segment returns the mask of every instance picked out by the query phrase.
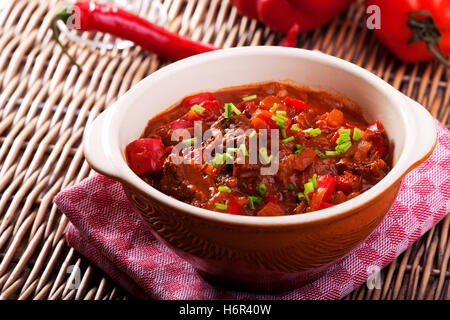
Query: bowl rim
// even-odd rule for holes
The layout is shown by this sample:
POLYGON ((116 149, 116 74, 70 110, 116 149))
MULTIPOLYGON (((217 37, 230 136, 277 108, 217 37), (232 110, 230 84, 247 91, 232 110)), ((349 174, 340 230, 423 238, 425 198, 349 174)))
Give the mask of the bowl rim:
MULTIPOLYGON (((291 225, 298 225, 341 218, 358 211, 374 202, 394 185, 413 167, 427 158, 433 149, 424 157, 414 164, 407 160, 407 150, 413 146, 414 142, 411 138, 411 129, 408 125, 408 117, 404 106, 407 101, 397 90, 381 79, 367 70, 342 59, 318 52, 296 48, 261 46, 231 48, 214 51, 190 57, 171 64, 147 76, 121 97, 110 107, 105 112, 102 134, 107 136, 107 143, 103 144, 105 153, 117 171, 117 175, 113 179, 132 186, 147 195, 154 201, 162 202, 170 208, 201 219, 227 224, 266 227, 277 227, 291 225), (389 101, 401 116, 405 134, 405 141, 399 157, 396 163, 386 176, 370 189, 356 197, 336 206, 308 213, 284 216, 263 217, 235 215, 203 209, 186 203, 167 195, 148 184, 133 172, 126 164, 118 139, 121 118, 128 109, 122 106, 136 94, 142 91, 152 83, 156 83, 161 77, 170 76, 185 68, 199 65, 207 61, 212 61, 235 56, 255 55, 265 55, 294 56, 299 59, 306 59, 325 64, 356 76, 369 84, 389 101)), ((85 148, 86 159, 94 170, 107 175, 100 167, 93 166, 89 160, 89 155, 85 148)), ((89 136, 85 131, 85 139, 89 136)))

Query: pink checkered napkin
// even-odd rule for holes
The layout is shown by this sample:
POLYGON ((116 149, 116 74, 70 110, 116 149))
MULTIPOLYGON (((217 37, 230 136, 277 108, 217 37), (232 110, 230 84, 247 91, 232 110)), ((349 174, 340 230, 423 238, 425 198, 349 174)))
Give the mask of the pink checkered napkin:
POLYGON ((68 243, 102 269, 114 280, 138 298, 177 299, 340 299, 365 282, 374 267, 383 268, 393 260, 434 225, 446 216, 450 208, 450 132, 437 122, 438 130, 438 141, 436 149, 428 160, 405 177, 395 202, 383 221, 367 239, 344 258, 330 267, 323 276, 312 283, 286 293, 274 295, 259 295, 227 290, 212 286, 197 274, 192 266, 183 260, 154 238, 139 216, 131 207, 119 183, 100 175, 95 175, 60 193, 53 200, 71 221, 66 235, 68 243))

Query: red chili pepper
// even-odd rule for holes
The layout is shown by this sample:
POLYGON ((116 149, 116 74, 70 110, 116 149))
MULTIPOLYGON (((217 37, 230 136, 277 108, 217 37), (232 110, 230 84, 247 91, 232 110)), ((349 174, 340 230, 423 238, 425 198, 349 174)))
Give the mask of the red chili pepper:
POLYGON ((450 55, 450 1, 436 0, 365 0, 366 12, 366 16, 368 20, 376 17, 374 12, 366 9, 375 5, 379 12, 379 26, 373 30, 375 34, 384 45, 400 59, 407 62, 415 62, 428 60, 436 58, 447 67, 450 67, 450 62, 444 57, 450 55))
POLYGON ((262 0, 233 0, 232 2, 241 13, 250 17, 258 19, 271 28, 282 33, 287 33, 293 25, 298 24, 300 32, 308 31, 316 28, 328 22, 349 6, 353 0, 262 0))
POLYGON ((317 178, 317 189, 322 188, 327 189, 322 199, 322 201, 328 201, 333 193, 334 193, 335 185, 335 180, 333 176, 331 175, 322 175, 318 177, 317 178))
POLYGON ((139 139, 132 142, 126 146, 125 153, 127 162, 132 171, 138 175, 156 171, 158 171, 162 168, 165 152, 164 146, 160 139, 147 138, 139 139))
POLYGON ((289 97, 286 97, 283 101, 283 103, 289 107, 293 107, 294 108, 298 111, 305 111, 307 107, 306 108, 306 103, 303 101, 298 99, 294 99, 289 97))
POLYGON ((281 45, 287 47, 296 47, 298 34, 300 29, 298 24, 296 24, 291 27, 291 28, 284 39, 281 45))
POLYGON ((367 127, 367 130, 375 132, 378 131, 384 130, 384 128, 379 120, 377 120, 375 121, 367 127))
POLYGON ((239 204, 239 203, 234 196, 230 194, 230 196, 229 200, 227 213, 238 215, 241 214, 241 208, 239 204))
POLYGON ((107 4, 90 1, 81 1, 61 10, 53 19, 51 24, 54 38, 71 60, 75 64, 81 69, 81 67, 76 63, 74 58, 69 55, 66 48, 62 44, 59 39, 59 33, 56 23, 61 20, 67 23, 72 16, 72 12, 76 12, 77 16, 73 17, 79 22, 79 30, 84 31, 97 31, 107 33, 120 38, 129 40, 139 45, 148 50, 171 60, 179 60, 194 55, 218 49, 210 45, 194 41, 171 32, 136 15, 126 11, 120 8, 111 6, 107 4))

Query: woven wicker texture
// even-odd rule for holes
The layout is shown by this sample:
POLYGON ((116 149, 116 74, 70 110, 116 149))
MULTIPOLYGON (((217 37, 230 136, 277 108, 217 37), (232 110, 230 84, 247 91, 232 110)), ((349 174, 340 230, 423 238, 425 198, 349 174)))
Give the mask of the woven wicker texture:
MULTIPOLYGON (((141 79, 168 63, 136 46, 122 51, 93 49, 62 38, 69 46, 69 50, 83 66, 82 72, 72 65, 52 39, 49 29, 50 20, 63 3, 52 0, 3 0, 0 4, 0 266, 0 299, 129 299, 127 293, 116 285, 101 271, 67 245, 63 236, 68 221, 50 201, 56 193, 93 173, 84 159, 81 139, 84 128, 105 108, 141 79), (80 274, 79 286, 72 285, 80 274), (75 268, 81 272, 69 272, 75 268)), ((402 64, 383 48, 364 26, 362 1, 356 1, 350 9, 323 28, 301 35, 298 47, 320 50, 353 62, 373 72, 428 108, 431 114, 449 127, 450 80, 448 71, 438 63, 402 64)), ((363 285, 345 299, 450 299, 449 262, 450 253, 449 216, 381 272, 381 289, 370 290, 363 285)), ((170 30, 220 47, 279 44, 282 37, 256 22, 240 16, 227 0, 164 0, 163 3, 168 13, 170 30)), ((98 34, 85 34, 82 36, 107 42, 110 37, 98 34)))

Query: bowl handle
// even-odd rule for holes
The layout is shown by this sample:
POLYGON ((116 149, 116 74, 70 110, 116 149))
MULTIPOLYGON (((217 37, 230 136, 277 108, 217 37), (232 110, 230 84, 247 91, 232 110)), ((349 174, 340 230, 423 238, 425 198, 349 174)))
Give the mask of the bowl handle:
POLYGON ((100 173, 115 180, 119 180, 118 171, 111 160, 111 158, 107 156, 108 148, 104 133, 105 128, 105 124, 108 118, 109 110, 105 110, 99 115, 95 119, 86 129, 83 137, 84 153, 85 157, 91 168, 100 173))
POLYGON ((402 95, 406 101, 406 113, 412 128, 416 128, 418 129, 411 133, 414 135, 414 146, 408 155, 411 164, 407 172, 411 171, 425 161, 431 154, 435 147, 437 140, 437 130, 434 118, 430 114, 425 107, 407 96, 403 94, 402 95))

